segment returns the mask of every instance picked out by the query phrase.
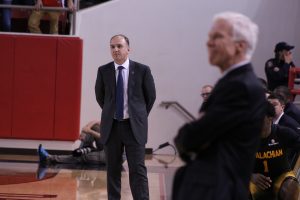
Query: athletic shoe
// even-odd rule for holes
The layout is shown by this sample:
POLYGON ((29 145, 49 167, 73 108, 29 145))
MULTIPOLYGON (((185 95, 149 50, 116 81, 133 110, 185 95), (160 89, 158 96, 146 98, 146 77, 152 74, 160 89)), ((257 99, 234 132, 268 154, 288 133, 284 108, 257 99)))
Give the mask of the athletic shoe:
POLYGON ((49 155, 49 153, 43 148, 41 144, 40 144, 38 148, 39 162, 42 163, 46 163, 47 162, 47 158, 49 155))

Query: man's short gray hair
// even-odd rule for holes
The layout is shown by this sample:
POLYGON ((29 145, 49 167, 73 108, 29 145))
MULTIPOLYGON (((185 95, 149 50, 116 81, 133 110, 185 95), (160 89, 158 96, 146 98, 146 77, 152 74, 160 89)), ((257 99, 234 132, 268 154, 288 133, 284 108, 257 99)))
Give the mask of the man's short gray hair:
POLYGON ((257 25, 248 17, 240 13, 232 12, 224 12, 218 14, 214 16, 213 20, 214 22, 218 20, 224 20, 229 23, 232 27, 232 35, 234 40, 237 41, 245 41, 247 44, 246 55, 249 60, 252 56, 256 46, 258 35, 259 29, 257 25))

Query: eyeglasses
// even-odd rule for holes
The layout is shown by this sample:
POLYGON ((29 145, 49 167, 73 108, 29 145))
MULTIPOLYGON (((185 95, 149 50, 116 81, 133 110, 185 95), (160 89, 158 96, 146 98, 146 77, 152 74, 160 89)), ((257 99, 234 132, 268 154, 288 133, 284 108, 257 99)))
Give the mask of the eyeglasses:
POLYGON ((204 97, 208 96, 212 93, 202 93, 201 96, 204 97))

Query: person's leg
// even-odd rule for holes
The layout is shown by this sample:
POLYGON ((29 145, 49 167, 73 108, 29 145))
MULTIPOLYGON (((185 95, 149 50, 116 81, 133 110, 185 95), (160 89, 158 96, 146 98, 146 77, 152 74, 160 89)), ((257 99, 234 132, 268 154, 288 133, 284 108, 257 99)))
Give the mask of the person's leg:
POLYGON ((82 163, 83 161, 81 157, 75 157, 71 155, 49 155, 49 158, 47 158, 51 161, 50 162, 54 163, 58 163, 71 164, 82 163))
MULTIPOLYGON (((9 8, 3 8, 2 11, 2 17, 3 27, 3 31, 10 32, 11 30, 11 9, 9 8)), ((11 5, 12 1, 13 0, 2 0, 3 4, 7 5, 11 5)))
POLYGON ((138 144, 133 135, 132 130, 130 124, 130 122, 124 122, 122 128, 123 132, 122 133, 122 139, 125 145, 125 149, 129 170, 129 178, 130 186, 133 197, 133 199, 144 200, 148 200, 149 198, 149 190, 148 185, 147 170, 145 164, 145 145, 138 144))
POLYGON ((142 145, 137 144, 135 145, 125 145, 127 159, 129 170, 129 178, 131 191, 134 199, 139 199, 144 200, 149 199, 149 197, 147 171, 144 160, 145 158, 145 147, 142 145))
POLYGON ((277 199, 282 200, 298 200, 299 196, 300 188, 299 189, 299 184, 296 178, 294 177, 288 177, 286 178, 285 178, 281 185, 281 187, 278 196, 280 197, 277 199))
POLYGON ((101 151, 94 151, 87 154, 82 155, 82 159, 84 163, 88 164, 99 165, 105 165, 106 163, 106 159, 104 151, 103 150, 101 151))
POLYGON ((46 149, 43 148, 41 144, 40 144, 38 149, 39 161, 42 164, 44 164, 58 163, 73 164, 82 162, 82 158, 80 157, 75 157, 71 155, 52 155, 48 153, 46 149))
POLYGON ((33 10, 29 18, 28 23, 28 28, 31 33, 41 33, 40 26, 40 21, 42 17, 44 12, 43 11, 39 11, 33 10))
POLYGON ((50 34, 58 34, 58 28, 59 18, 61 13, 56 11, 49 11, 48 13, 47 11, 50 21, 50 34))
POLYGON ((105 155, 106 155, 107 175, 107 182, 108 200, 120 200, 121 196, 121 179, 122 161, 123 145, 120 138, 120 132, 122 132, 121 126, 120 126, 119 122, 114 122, 112 127, 112 131, 111 132, 108 140, 104 147, 105 155))

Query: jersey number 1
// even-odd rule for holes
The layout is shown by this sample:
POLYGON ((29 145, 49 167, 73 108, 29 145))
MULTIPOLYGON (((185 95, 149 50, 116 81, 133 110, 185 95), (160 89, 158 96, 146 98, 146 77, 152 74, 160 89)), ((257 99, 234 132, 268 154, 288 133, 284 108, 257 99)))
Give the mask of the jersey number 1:
POLYGON ((267 173, 269 172, 268 165, 268 164, 267 160, 264 160, 263 162, 264 168, 264 172, 267 173))

